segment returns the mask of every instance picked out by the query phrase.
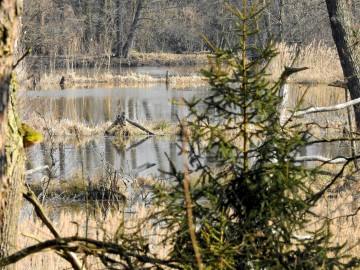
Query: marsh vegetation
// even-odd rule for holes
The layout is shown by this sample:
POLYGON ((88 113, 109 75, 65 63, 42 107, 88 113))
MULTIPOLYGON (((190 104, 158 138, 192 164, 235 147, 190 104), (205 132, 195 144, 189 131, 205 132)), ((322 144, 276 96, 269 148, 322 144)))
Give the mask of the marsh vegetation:
MULTIPOLYGON (((207 28, 198 2, 190 9, 186 2, 172 1, 172 8, 179 11, 173 19, 190 18, 191 26, 188 36, 174 29, 183 29, 164 15, 159 19, 168 23, 161 41, 154 42, 154 36, 145 34, 150 27, 147 23, 136 27, 136 19, 145 11, 151 18, 160 1, 133 1, 133 22, 118 20, 127 17, 120 8, 113 9, 120 1, 62 3, 42 0, 36 8, 28 4, 28 15, 40 10, 27 24, 40 24, 40 36, 32 31, 23 36, 23 45, 38 39, 32 56, 17 71, 22 90, 19 94, 20 119, 43 134, 43 142, 27 149, 27 190, 23 195, 31 204, 24 204, 19 224, 21 233, 16 244, 18 249, 26 249, 29 253, 14 254, 23 260, 15 265, 17 269, 59 269, 72 267, 76 269, 262 269, 356 269, 359 265, 359 225, 359 174, 357 134, 354 130, 353 110, 348 108, 326 112, 320 111, 299 117, 295 114, 311 107, 329 106, 349 101, 346 89, 327 85, 343 78, 340 62, 336 52, 326 40, 327 32, 312 34, 321 37, 324 41, 316 42, 290 28, 285 36, 283 22, 291 20, 283 11, 298 4, 291 0, 286 9, 281 2, 265 11, 278 11, 281 24, 271 23, 270 16, 259 17, 258 7, 240 9, 224 6, 232 20, 219 21, 214 28, 227 29, 227 23, 237 22, 225 42, 225 36, 212 33, 201 41, 191 36, 197 27, 207 28), (127 132, 113 133, 109 137, 105 132, 120 112, 153 132, 152 137, 129 125, 127 132), (63 26, 70 31, 61 45, 46 36, 47 22, 54 28, 62 17, 61 12, 67 13, 63 26), (84 32, 72 32, 67 24, 69 19, 79 20, 84 32), (274 43, 268 34, 273 30, 278 30, 282 42, 274 43), (110 20, 98 26, 96 17, 105 12, 110 20), (143 33, 137 39, 131 40, 133 26, 143 33), (298 35, 304 37, 305 44, 292 44, 298 35), (268 33, 257 36, 259 23, 268 33), (151 52, 161 45, 162 50, 178 54, 151 52), (55 12, 49 20, 45 6, 55 12), (118 26, 118 32, 110 33, 112 23, 118 26), (139 52, 128 49, 128 40, 139 52), (93 14, 80 20, 77 14, 93 14), (285 87, 289 92, 288 101, 283 94, 285 87), (124 31, 128 34, 126 41, 120 38, 124 31), (166 33, 177 33, 168 39, 166 33), (284 110, 279 108, 287 101, 284 110), (137 66, 137 74, 131 66, 137 66)), ((219 1, 207 1, 215 5, 219 1)), ((124 7, 131 2, 123 1, 124 7)))

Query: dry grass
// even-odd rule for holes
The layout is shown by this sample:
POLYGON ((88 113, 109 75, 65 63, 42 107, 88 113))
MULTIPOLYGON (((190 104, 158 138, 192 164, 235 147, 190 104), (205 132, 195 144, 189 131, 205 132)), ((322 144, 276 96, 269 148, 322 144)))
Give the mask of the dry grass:
POLYGON ((194 54, 184 54, 162 53, 141 53, 135 52, 133 55, 131 60, 135 62, 138 66, 207 66, 208 62, 206 53, 194 54))
POLYGON ((44 177, 41 181, 36 180, 27 182, 38 197, 41 193, 41 197, 46 189, 46 198, 51 200, 72 201, 98 200, 123 201, 131 197, 126 191, 128 179, 126 177, 122 172, 117 171, 97 172, 88 177, 84 177, 82 171, 75 171, 69 179, 63 180, 52 179, 50 182, 48 177, 44 177))
POLYGON ((289 81, 294 82, 328 83, 338 80, 343 80, 343 75, 338 55, 335 48, 331 48, 320 42, 314 42, 304 47, 301 47, 297 45, 292 45, 290 46, 283 43, 278 44, 276 47, 279 53, 271 62, 268 68, 268 72, 272 75, 270 77, 274 80, 279 78, 285 66, 290 66, 292 63, 298 51, 299 51, 298 57, 295 63, 294 67, 307 67, 310 69, 295 74, 290 77, 289 81))
POLYGON ((35 129, 45 135, 50 134, 54 136, 72 136, 76 135, 81 136, 94 136, 99 135, 104 133, 110 122, 99 124, 91 124, 80 121, 72 120, 64 118, 57 118, 53 115, 49 116, 49 115, 43 116, 36 113, 32 113, 23 116, 24 120, 23 121, 30 125, 35 129))
MULTIPOLYGON (((43 135, 45 143, 51 141, 56 143, 63 142, 67 142, 81 145, 91 140, 99 138, 104 135, 105 131, 111 124, 109 121, 101 124, 91 124, 80 121, 65 119, 58 119, 52 116, 40 116, 35 113, 25 115, 24 121, 43 135)), ((139 124, 158 135, 173 135, 179 133, 179 128, 177 124, 164 119, 159 119, 154 121, 138 121, 139 124)), ((145 132, 133 126, 128 123, 126 126, 131 135, 144 135, 145 132)))
MULTIPOLYGON (((340 245, 346 243, 345 247, 347 255, 356 256, 360 255, 360 213, 355 211, 360 207, 360 199, 355 197, 360 193, 360 187, 358 184, 346 190, 336 194, 332 194, 327 193, 312 210, 317 214, 323 217, 331 220, 330 226, 330 230, 333 235, 331 240, 332 244, 338 244, 340 245)), ((319 229, 320 224, 315 220, 308 229, 319 229)))
MULTIPOLYGON (((343 79, 342 71, 337 53, 335 48, 329 47, 322 43, 314 42, 304 47, 296 45, 288 45, 281 43, 275 46, 279 53, 271 62, 268 68, 269 78, 275 80, 279 78, 285 66, 291 65, 298 51, 298 57, 295 63, 295 67, 308 67, 309 69, 298 73, 292 76, 288 81, 293 82, 327 83, 343 79)), ((166 76, 153 76, 145 74, 134 74, 120 75, 107 72, 95 75, 84 76, 73 72, 61 70, 62 74, 43 74, 40 79, 40 85, 42 89, 52 89, 59 86, 61 76, 65 73, 67 80, 66 88, 87 87, 103 87, 126 86, 144 86, 156 83, 166 83, 166 76)), ((207 54, 176 54, 154 53, 135 53, 131 61, 138 66, 189 66, 189 70, 193 69, 194 73, 198 73, 202 68, 208 68, 208 63, 207 54)), ((187 76, 170 76, 169 84, 174 88, 197 87, 207 85, 208 81, 205 77, 197 75, 191 75, 187 76)), ((19 78, 25 78, 23 70, 19 70, 19 78)), ((20 84, 25 88, 28 83, 21 79, 20 84)))
MULTIPOLYGON (((335 105, 346 102, 345 90, 341 88, 327 86, 323 84, 311 85, 298 85, 292 84, 289 92, 288 115, 295 107, 299 106, 299 109, 304 109, 312 107, 326 107, 335 105)), ((311 133, 327 137, 327 138, 344 136, 342 133, 345 127, 349 130, 349 112, 352 119, 354 119, 353 110, 350 106, 349 108, 327 112, 312 113, 296 119, 289 124, 299 123, 304 127, 311 128, 311 133), (312 126, 308 124, 312 122, 312 126)), ((352 126, 353 130, 356 127, 352 126)))
MULTIPOLYGON (((163 240, 164 230, 158 225, 155 226, 153 220, 148 217, 156 210, 153 208, 149 208, 142 204, 136 204, 131 210, 131 214, 124 214, 118 211, 110 211, 104 212, 97 208, 94 215, 88 216, 82 211, 78 213, 69 213, 64 211, 58 216, 54 222, 56 227, 60 232, 61 236, 86 236, 94 239, 111 241, 118 232, 123 230, 124 234, 131 238, 138 233, 148 238, 150 251, 158 257, 165 259, 168 255, 170 245, 162 245, 161 242, 163 240), (90 221, 86 224, 87 217, 90 221)), ((70 265, 63 259, 51 250, 27 257, 16 264, 16 270, 27 269, 45 270, 54 269, 71 269, 70 265)), ((45 240, 54 238, 45 226, 37 219, 31 215, 21 220, 19 224, 19 230, 22 234, 18 238, 17 245, 18 249, 38 243, 34 238, 45 240)), ((90 256, 86 259, 90 269, 104 269, 99 260, 90 256)))
MULTIPOLYGON (((153 225, 153 221, 148 217, 156 210, 153 208, 149 208, 142 204, 136 204, 131 210, 132 214, 126 214, 125 220, 123 213, 116 211, 101 212, 100 208, 97 208, 94 215, 89 216, 88 232, 87 236, 93 238, 101 240, 110 239, 115 235, 117 230, 125 223, 124 230, 127 235, 131 235, 138 231, 144 236, 148 236, 150 244, 150 250, 160 258, 166 258, 171 247, 169 244, 165 246, 160 243, 166 232, 161 227, 153 225)), ((359 199, 355 199, 354 194, 359 193, 360 189, 359 184, 349 189, 336 193, 327 193, 312 210, 321 216, 327 219, 331 219, 331 224, 330 228, 333 235, 331 240, 332 244, 345 244, 346 254, 352 256, 358 256, 360 249, 359 241, 360 237, 360 228, 359 223, 360 213, 353 214, 360 204, 359 199)), ((62 236, 71 236, 77 233, 81 236, 85 236, 86 218, 84 211, 71 211, 71 213, 62 210, 61 215, 53 217, 56 219, 55 225, 60 231, 62 236)), ((36 243, 34 236, 39 239, 51 239, 52 237, 48 230, 36 219, 32 215, 22 219, 19 226, 22 234, 18 239, 17 245, 19 249, 36 243)), ((16 264, 16 270, 25 269, 63 269, 68 266, 65 261, 58 256, 57 257, 53 251, 44 252, 28 257, 16 264)), ((154 184, 153 179, 143 178, 139 178, 134 183, 135 186, 140 185, 144 188, 151 189, 154 184)), ((101 269, 100 263, 94 258, 88 257, 87 262, 91 265, 91 269, 101 269)), ((315 230, 320 228, 321 224, 316 218, 310 224, 307 230, 315 230)), ((299 235, 308 234, 308 232, 299 233, 299 235)))
MULTIPOLYGON (((67 82, 64 86, 68 89, 80 87, 88 88, 93 87, 112 87, 116 86, 121 87, 145 87, 151 85, 151 84, 166 83, 166 76, 156 76, 145 74, 132 73, 125 75, 118 75, 111 73, 107 73, 91 76, 84 76, 73 73, 66 74, 67 82)), ((169 76, 169 81, 168 79, 169 86, 176 88, 199 87, 209 84, 205 77, 193 74, 195 75, 183 75, 169 76)), ((41 89, 45 90, 47 89, 60 88, 60 82, 62 75, 50 73, 52 74, 45 74, 41 77, 40 84, 41 89)))

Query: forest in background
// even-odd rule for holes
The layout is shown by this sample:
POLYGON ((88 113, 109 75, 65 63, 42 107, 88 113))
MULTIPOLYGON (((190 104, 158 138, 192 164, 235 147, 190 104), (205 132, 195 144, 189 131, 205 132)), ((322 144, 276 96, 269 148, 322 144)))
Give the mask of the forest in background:
MULTIPOLYGON (((24 14, 22 19, 21 48, 24 51, 32 48, 33 58, 46 59, 46 62, 57 61, 56 66, 65 66, 61 59, 71 60, 71 65, 82 66, 85 60, 89 62, 101 58, 116 58, 120 56, 129 57, 132 51, 142 52, 189 53, 209 51, 209 47, 201 37, 202 33, 213 43, 223 49, 238 42, 236 33, 234 29, 234 19, 224 6, 222 0, 200 0, 196 1, 182 0, 24 0, 24 14)), ((333 47, 333 42, 325 2, 321 0, 254 0, 250 2, 267 7, 258 25, 263 31, 253 38, 253 43, 260 47, 264 47, 268 40, 273 37, 289 45, 296 44, 306 46, 315 40, 333 47)), ((353 16, 359 16, 360 2, 350 1, 353 16)), ((239 1, 229 0, 232 6, 239 5, 239 1)))

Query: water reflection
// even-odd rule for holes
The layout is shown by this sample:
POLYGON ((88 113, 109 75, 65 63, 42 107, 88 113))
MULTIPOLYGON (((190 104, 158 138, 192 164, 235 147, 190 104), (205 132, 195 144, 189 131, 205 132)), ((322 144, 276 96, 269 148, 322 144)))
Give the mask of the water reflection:
MULTIPOLYGON (((139 174, 143 176, 154 176, 158 178, 167 177, 162 171, 168 172, 170 170, 169 163, 165 154, 168 153, 169 157, 175 165, 181 167, 183 163, 182 157, 177 155, 176 145, 178 140, 177 136, 171 137, 147 137, 146 141, 142 135, 137 137, 132 137, 125 143, 124 147, 119 148, 112 142, 113 138, 107 137, 97 141, 93 140, 82 146, 78 147, 72 144, 66 144, 62 143, 57 146, 45 146, 43 143, 28 149, 29 161, 28 169, 36 168, 45 164, 53 168, 53 173, 56 178, 61 179, 69 179, 76 173, 81 173, 85 178, 89 177, 91 178, 102 173, 108 166, 114 171, 122 172, 125 174, 129 174, 135 169, 145 163, 156 163, 156 166, 148 169, 139 174)), ((39 179, 43 176, 40 172, 32 176, 32 178, 39 179)))
POLYGON ((111 89, 104 88, 69 90, 56 90, 20 92, 19 97, 20 100, 26 100, 26 111, 37 111, 43 115, 50 115, 59 118, 64 118, 95 123, 114 120, 119 109, 125 111, 128 118, 135 120, 152 120, 165 119, 175 121, 177 115, 182 116, 187 113, 187 109, 183 106, 171 104, 170 100, 180 100, 183 98, 190 100, 194 98, 204 98, 210 93, 206 88, 202 88, 178 90, 172 89, 166 90, 165 84, 160 84, 146 87, 111 88, 111 89))
MULTIPOLYGON (((27 111, 37 111, 44 115, 96 123, 114 120, 119 108, 126 111, 127 118, 138 120, 146 120, 169 119, 177 122, 177 116, 184 116, 188 110, 183 106, 176 105, 168 100, 184 98, 188 100, 194 98, 203 98, 209 95, 209 89, 192 89, 178 90, 172 89, 166 90, 165 84, 160 84, 142 88, 136 87, 114 88, 110 89, 104 88, 69 90, 30 91, 21 93, 21 98, 26 99, 27 111)), ((156 166, 143 172, 143 175, 153 175, 157 177, 166 177, 158 170, 169 171, 169 165, 165 153, 169 155, 171 160, 180 168, 182 164, 182 157, 177 155, 178 150, 176 146, 177 138, 151 137, 143 142, 144 137, 132 137, 123 148, 115 147, 110 138, 104 138, 96 141, 92 140, 83 146, 78 147, 73 144, 61 143, 55 146, 53 151, 41 144, 29 150, 30 158, 29 169, 46 164, 54 168, 55 173, 59 179, 68 179, 74 172, 79 171, 91 176, 102 171, 106 163, 111 165, 114 170, 128 172, 147 162, 156 163, 156 166)), ((300 99, 303 99, 302 107, 317 106, 330 106, 345 101, 345 92, 341 89, 322 86, 303 86, 293 85, 290 90, 290 101, 288 105, 290 109, 294 107, 300 99)), ((301 155, 319 155, 330 158, 340 155, 349 157, 350 151, 348 145, 337 143, 324 143, 309 146, 301 150, 301 155)), ((319 119, 347 121, 346 110, 312 115, 319 119)))

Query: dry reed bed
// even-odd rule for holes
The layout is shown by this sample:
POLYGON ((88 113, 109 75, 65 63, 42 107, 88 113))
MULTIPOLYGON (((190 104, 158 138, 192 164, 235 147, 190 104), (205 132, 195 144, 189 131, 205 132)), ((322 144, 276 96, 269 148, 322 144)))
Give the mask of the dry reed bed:
MULTIPOLYGON (((75 213, 61 212, 60 216, 56 217, 54 223, 62 237, 77 235, 99 240, 110 241, 115 241, 118 228, 122 228, 127 238, 131 238, 138 234, 147 237, 150 251, 158 257, 163 259, 167 258, 170 247, 170 243, 164 246, 162 243, 165 234, 164 229, 158 225, 154 225, 154 220, 149 218, 156 209, 147 207, 142 204, 137 204, 131 208, 132 214, 124 214, 118 211, 111 211, 103 212, 99 209, 96 209, 96 215, 86 216, 84 212, 75 213), (86 224, 87 216, 90 221, 86 224), (87 227, 87 235, 85 229, 87 227)), ((53 239, 53 237, 47 228, 37 219, 31 215, 22 219, 19 224, 19 230, 22 234, 18 237, 17 248, 20 249, 38 243, 37 239, 45 240, 49 239, 53 239)), ((29 269, 43 270, 56 269, 71 269, 70 264, 50 250, 46 252, 43 252, 27 257, 16 264, 16 270, 29 269)), ((89 269, 104 269, 99 260, 91 256, 86 259, 89 269)))
MULTIPOLYGON (((289 82, 328 83, 338 80, 343 80, 343 75, 339 59, 335 48, 329 47, 323 43, 315 41, 304 47, 297 45, 287 45, 283 43, 277 44, 276 47, 279 53, 271 62, 267 69, 270 80, 277 80, 280 76, 285 66, 290 66, 298 53, 294 66, 299 67, 308 67, 309 69, 298 73, 290 77, 289 82)), ((56 73, 44 74, 40 79, 40 84, 43 89, 53 89, 54 86, 59 87, 60 80, 62 75, 66 75, 68 82, 67 88, 103 86, 103 87, 124 86, 145 86, 150 84, 166 82, 166 76, 154 76, 143 74, 132 74, 122 75, 109 73, 102 73, 95 76, 85 76, 79 75, 75 72, 65 71, 66 74, 54 74, 56 73)), ((135 56, 138 65, 155 66, 178 66, 185 65, 197 70, 197 73, 203 67, 208 68, 207 54, 178 54, 148 53, 144 54, 136 53, 135 56)), ((207 85, 208 81, 205 77, 197 75, 190 75, 188 76, 170 76, 168 81, 172 87, 184 88, 190 86, 194 87, 207 85)), ((18 78, 27 78, 22 73, 27 72, 24 70, 19 70, 18 78)), ((24 79, 19 82, 25 89, 28 84, 24 79)))
POLYGON ((339 58, 336 49, 329 47, 321 42, 314 42, 304 47, 297 45, 287 45, 283 43, 278 44, 276 47, 279 53, 271 62, 268 68, 268 72, 272 75, 269 76, 274 80, 280 77, 281 73, 283 70, 284 66, 290 66, 298 52, 298 56, 294 64, 295 67, 307 67, 310 69, 296 73, 289 78, 289 82, 300 82, 323 83, 329 83, 334 81, 343 79, 343 75, 339 58))
MULTIPOLYGON (((150 244, 150 250, 160 258, 166 258, 170 249, 170 243, 164 246, 162 243, 163 238, 166 233, 164 229, 158 226, 154 226, 153 221, 149 217, 155 209, 147 207, 141 204, 137 204, 130 210, 135 214, 127 215, 125 219, 123 214, 117 211, 102 212, 98 209, 95 215, 89 216, 88 232, 87 236, 99 240, 108 240, 113 239, 117 229, 125 222, 125 233, 129 235, 139 232, 144 236, 148 237, 150 244)), ((331 219, 330 229, 333 235, 331 242, 334 244, 344 244, 348 255, 357 256, 360 252, 359 238, 360 239, 359 213, 356 215, 352 215, 359 206, 359 200, 354 200, 353 191, 345 191, 337 194, 337 196, 332 198, 325 196, 312 210, 322 217, 331 219)), ((22 219, 19 225, 19 228, 22 234, 18 239, 17 246, 19 249, 37 243, 36 239, 51 239, 52 237, 49 231, 45 228, 41 222, 31 216, 22 219)), ((39 270, 46 269, 63 269, 70 266, 52 251, 48 251, 27 257, 16 264, 16 269, 35 269, 39 270)), ((56 218, 55 227, 59 229, 62 236, 71 236, 77 234, 80 236, 85 236, 85 225, 86 216, 83 211, 70 213, 64 211, 56 218)), ((308 234, 309 231, 319 229, 321 222, 314 218, 307 229, 303 234, 308 234)), ((86 259, 92 269, 102 269, 100 263, 95 259, 90 257, 86 259)))
MULTIPOLYGON (((105 131, 111 124, 109 121, 104 123, 96 124, 85 123, 85 122, 67 119, 57 119, 53 116, 40 116, 35 113, 27 114, 23 121, 32 126, 32 127, 43 135, 45 141, 51 140, 57 142, 73 141, 86 142, 92 139, 97 139, 104 135, 105 131)), ((136 121, 142 126, 158 135, 171 135, 179 133, 179 128, 177 124, 164 119, 160 119, 153 121, 136 121)), ((144 135, 145 133, 139 129, 127 123, 127 128, 131 135, 144 135)))
MULTIPOLYGON (((68 81, 65 85, 66 88, 87 87, 112 87, 116 86, 121 87, 145 87, 152 84, 167 83, 173 88, 181 89, 191 87, 199 87, 207 85, 208 83, 207 79, 203 76, 197 75, 183 75, 169 76, 168 81, 165 76, 155 76, 144 74, 131 73, 126 75, 118 75, 110 73, 107 73, 94 76, 79 76, 74 72, 66 75, 68 81)), ((52 89, 54 85, 60 87, 59 81, 60 82, 62 75, 50 73, 52 74, 44 74, 40 84, 42 89, 52 89)))
MULTIPOLYGON (((346 255, 357 256, 360 254, 360 213, 355 211, 360 207, 360 201, 354 194, 354 190, 347 190, 349 191, 340 192, 335 197, 333 193, 331 197, 326 196, 322 198, 318 204, 312 209, 315 213, 323 217, 329 218, 331 221, 330 226, 330 230, 333 235, 331 242, 333 244, 345 244, 346 255)), ((311 224, 307 229, 314 230, 319 229, 320 223, 313 220, 311 224)), ((359 194, 360 190, 356 193, 359 194)))
POLYGON ((131 60, 136 64, 140 66, 207 66, 208 62, 207 57, 207 53, 187 54, 160 53, 143 53, 135 52, 131 60))

